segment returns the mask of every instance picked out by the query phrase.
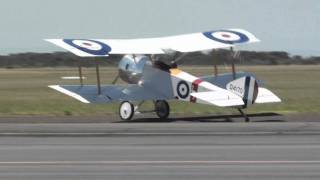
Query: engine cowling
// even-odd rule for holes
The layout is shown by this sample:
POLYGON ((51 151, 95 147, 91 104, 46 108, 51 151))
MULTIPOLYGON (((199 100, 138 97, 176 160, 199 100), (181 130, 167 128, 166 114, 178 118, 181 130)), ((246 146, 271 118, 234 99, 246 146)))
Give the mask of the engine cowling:
POLYGON ((130 84, 134 84, 138 83, 141 79, 143 75, 143 69, 147 62, 150 62, 150 60, 148 56, 140 55, 132 56, 134 55, 125 55, 120 61, 118 66, 119 72, 119 77, 124 81, 130 84))

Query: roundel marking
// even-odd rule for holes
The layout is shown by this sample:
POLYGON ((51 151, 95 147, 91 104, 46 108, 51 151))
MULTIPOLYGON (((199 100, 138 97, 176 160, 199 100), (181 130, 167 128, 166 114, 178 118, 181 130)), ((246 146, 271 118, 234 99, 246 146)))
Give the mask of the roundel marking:
POLYGON ((179 97, 183 99, 187 98, 189 95, 190 90, 188 85, 186 81, 181 81, 177 84, 177 88, 176 90, 179 97))
POLYGON ((243 43, 249 41, 249 40, 248 36, 240 32, 229 30, 220 30, 216 31, 212 31, 204 32, 203 35, 208 38, 212 40, 217 41, 221 43, 230 44, 239 43, 243 43))
POLYGON ((99 41, 94 40, 78 39, 64 39, 63 41, 67 44, 80 50, 89 54, 94 55, 99 55, 103 56, 104 55, 108 55, 111 50, 111 47, 108 45, 99 41))
POLYGON ((231 36, 228 34, 222 34, 222 37, 226 38, 230 38, 231 36))

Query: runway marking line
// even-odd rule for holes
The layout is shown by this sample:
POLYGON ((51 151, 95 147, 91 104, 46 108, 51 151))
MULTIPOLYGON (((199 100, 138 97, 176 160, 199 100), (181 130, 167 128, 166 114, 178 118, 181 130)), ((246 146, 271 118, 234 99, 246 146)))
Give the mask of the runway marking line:
POLYGON ((291 165, 298 164, 320 164, 320 160, 315 160, 313 161, 0 161, 0 166, 16 165, 260 165, 281 164, 293 164, 291 165))
POLYGON ((104 132, 80 132, 82 133, 74 132, 76 133, 70 132, 47 133, 39 132, 24 132, 12 133, 10 132, 0 133, 0 136, 101 136, 105 135, 116 136, 134 136, 155 135, 185 135, 183 136, 192 135, 207 135, 205 136, 214 135, 263 135, 284 134, 288 134, 288 135, 292 134, 296 135, 307 134, 313 135, 314 134, 318 135, 320 131, 300 131, 296 132, 286 131, 255 131, 251 132, 191 132, 193 133, 185 132, 164 132, 166 133, 160 132, 151 133, 153 132, 135 133, 136 132, 130 133, 104 132))

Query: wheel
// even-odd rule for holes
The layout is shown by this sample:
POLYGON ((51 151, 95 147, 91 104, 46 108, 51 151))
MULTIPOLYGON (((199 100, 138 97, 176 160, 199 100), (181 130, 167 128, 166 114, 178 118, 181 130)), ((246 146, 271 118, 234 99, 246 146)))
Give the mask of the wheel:
POLYGON ((167 119, 169 115, 170 111, 170 109, 169 105, 166 101, 162 100, 159 100, 155 102, 155 109, 157 116, 161 119, 167 119))
POLYGON ((249 117, 245 117, 245 122, 250 122, 250 121, 249 117))
POLYGON ((131 102, 125 101, 121 103, 119 107, 119 115, 122 120, 131 120, 134 114, 134 108, 133 104, 129 103, 131 102))

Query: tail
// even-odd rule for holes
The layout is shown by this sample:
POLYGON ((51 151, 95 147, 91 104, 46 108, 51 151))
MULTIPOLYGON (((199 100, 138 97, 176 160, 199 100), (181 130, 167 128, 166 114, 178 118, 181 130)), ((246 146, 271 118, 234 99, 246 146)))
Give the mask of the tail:
POLYGON ((274 103, 281 102, 281 99, 272 92, 266 88, 260 87, 259 86, 256 79, 254 77, 250 76, 245 76, 230 82, 226 85, 226 89, 242 98, 244 102, 243 108, 245 108, 255 103, 259 104, 268 103, 274 103))
POLYGON ((243 99, 244 103, 243 109, 255 103, 256 100, 258 96, 259 90, 258 84, 255 78, 251 76, 246 76, 242 77, 230 82, 226 85, 226 89, 239 96, 243 99))

